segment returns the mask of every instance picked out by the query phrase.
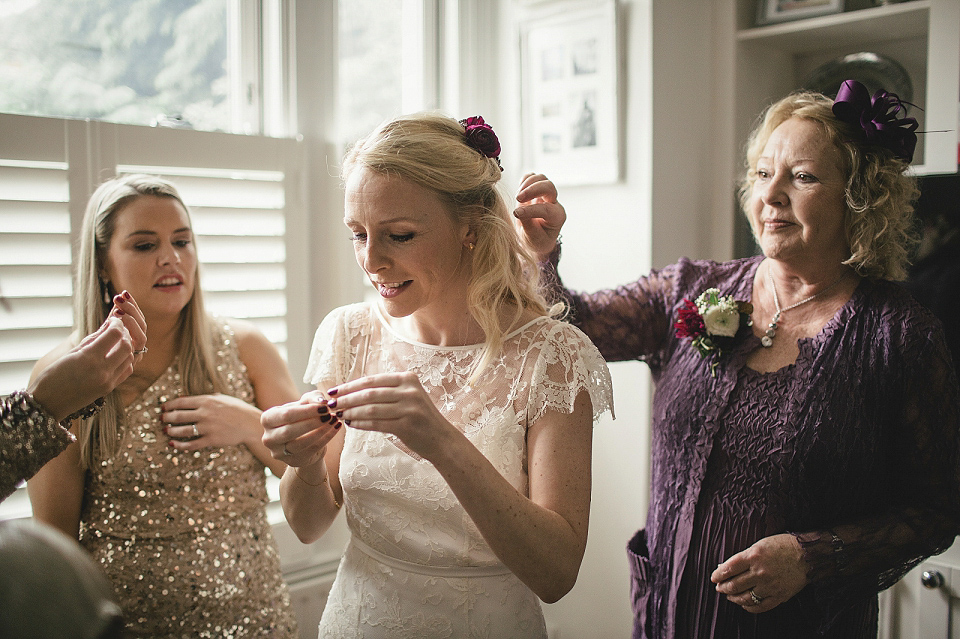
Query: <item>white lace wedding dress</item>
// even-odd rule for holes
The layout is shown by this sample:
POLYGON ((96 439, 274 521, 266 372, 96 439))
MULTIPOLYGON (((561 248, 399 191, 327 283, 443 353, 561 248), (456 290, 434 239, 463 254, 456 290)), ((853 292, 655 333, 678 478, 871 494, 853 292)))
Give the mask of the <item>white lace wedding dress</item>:
MULTIPOLYGON (((344 508, 351 534, 318 629, 320 638, 483 638, 498 639, 547 637, 538 597, 499 562, 442 477, 431 464, 412 453, 394 436, 347 429, 339 475, 344 491, 344 508)), ((304 381, 328 386, 380 372, 413 371, 446 418, 455 423, 511 484, 527 495, 526 429, 549 410, 571 413, 575 398, 585 389, 592 400, 594 419, 612 408, 611 380, 605 362, 588 338, 573 326, 548 318, 538 318, 509 334, 502 352, 471 387, 466 384, 483 350, 480 346, 440 347, 411 342, 391 330, 376 304, 358 304, 334 310, 318 328, 304 381)))

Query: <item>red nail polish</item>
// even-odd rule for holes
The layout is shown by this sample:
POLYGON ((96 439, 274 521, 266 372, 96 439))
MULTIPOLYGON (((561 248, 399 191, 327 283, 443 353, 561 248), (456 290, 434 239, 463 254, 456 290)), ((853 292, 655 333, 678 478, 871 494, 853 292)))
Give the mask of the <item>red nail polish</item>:
POLYGON ((339 429, 340 429, 342 425, 339 421, 334 425, 334 429, 338 430, 339 429))
POLYGON ((328 407, 331 409, 335 408, 337 404, 337 402, 334 398, 334 400, 330 400, 328 403, 328 407))
POLYGON ((174 448, 175 447, 173 442, 171 441, 172 442, 168 442, 168 446, 172 448, 174 448))
POLYGON ((318 407, 318 413, 323 414, 329 414, 329 409, 327 405, 323 404, 318 407))
POLYGON ((122 309, 118 308, 115 308, 114 310, 117 317, 125 315, 125 313, 122 309))
POLYGON ((328 414, 321 414, 319 418, 321 422, 326 423, 330 421, 332 417, 328 414))
POLYGON ((124 290, 122 294, 124 299, 128 301, 131 299, 131 295, 128 291, 124 290))
POLYGON ((337 394, 338 390, 339 389, 335 387, 328 390, 327 393, 329 396, 333 396, 337 394))

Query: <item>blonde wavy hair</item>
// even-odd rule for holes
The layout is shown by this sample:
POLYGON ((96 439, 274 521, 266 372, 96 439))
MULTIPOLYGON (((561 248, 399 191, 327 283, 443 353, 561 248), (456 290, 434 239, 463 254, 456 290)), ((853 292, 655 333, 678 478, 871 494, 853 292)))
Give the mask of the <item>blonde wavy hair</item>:
POLYGON ((739 195, 742 209, 749 219, 749 204, 757 177, 756 170, 758 159, 773 131, 781 124, 792 117, 803 118, 817 123, 833 144, 840 150, 846 181, 845 191, 846 213, 844 224, 851 256, 842 263, 851 267, 861 276, 874 279, 902 280, 906 278, 909 256, 916 241, 913 224, 913 203, 919 195, 915 178, 907 174, 909 164, 893 155, 888 149, 864 143, 858 130, 837 118, 832 112, 833 100, 816 92, 796 92, 769 106, 748 139, 746 151, 746 172, 740 186, 739 195))
MULTIPOLYGON (((190 212, 173 184, 158 177, 141 174, 129 174, 107 180, 97 188, 88 201, 82 224, 79 263, 77 270, 74 302, 75 338, 90 334, 104 322, 112 307, 112 298, 117 292, 100 276, 105 270, 105 261, 115 229, 117 217, 131 202, 140 197, 149 196, 174 199, 182 206, 190 219, 190 212)), ((201 394, 224 391, 227 385, 217 370, 210 317, 205 310, 199 280, 199 266, 198 262, 193 295, 181 313, 178 334, 178 347, 181 379, 187 394, 201 394)), ((80 420, 77 434, 81 449, 81 465, 88 469, 99 459, 107 459, 116 454, 121 439, 120 426, 123 407, 118 392, 114 391, 105 398, 104 408, 92 418, 80 420)))
POLYGON ((501 352, 504 335, 515 327, 526 309, 544 317, 556 313, 548 306, 539 286, 539 272, 534 254, 518 237, 504 199, 497 187, 502 172, 496 160, 485 156, 466 144, 463 125, 443 114, 423 112, 399 117, 382 124, 348 151, 342 164, 341 177, 345 184, 352 172, 364 168, 386 175, 396 176, 430 190, 446 203, 455 223, 467 225, 476 235, 476 245, 472 253, 472 272, 468 290, 469 311, 485 333, 485 351, 474 374, 474 378, 501 352), (506 327, 501 326, 500 314, 505 307, 512 309, 512 318, 506 327))

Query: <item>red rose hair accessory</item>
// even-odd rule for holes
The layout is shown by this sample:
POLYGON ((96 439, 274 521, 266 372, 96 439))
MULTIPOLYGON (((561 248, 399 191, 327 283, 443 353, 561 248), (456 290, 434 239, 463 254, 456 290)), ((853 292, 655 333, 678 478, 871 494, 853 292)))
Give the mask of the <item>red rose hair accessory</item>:
POLYGON ((840 120, 862 129, 867 143, 878 145, 891 151, 897 157, 908 163, 912 161, 917 139, 915 131, 918 127, 917 119, 910 117, 896 118, 901 109, 906 111, 899 96, 879 89, 871 99, 865 86, 856 80, 847 80, 842 83, 832 108, 834 115, 840 120))
POLYGON ((501 149, 499 141, 495 133, 490 125, 486 124, 481 116, 474 116, 458 121, 465 128, 465 141, 467 145, 474 149, 487 158, 495 159, 499 168, 503 170, 499 157, 501 149))

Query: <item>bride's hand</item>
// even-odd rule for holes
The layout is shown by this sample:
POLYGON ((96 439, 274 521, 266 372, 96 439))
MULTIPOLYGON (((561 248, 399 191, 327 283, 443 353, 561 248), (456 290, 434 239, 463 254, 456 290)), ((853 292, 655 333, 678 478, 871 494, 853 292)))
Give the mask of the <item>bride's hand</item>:
POLYGON ((441 447, 446 436, 459 431, 443 417, 423 388, 415 374, 407 372, 378 374, 353 380, 328 390, 330 407, 342 415, 343 422, 352 428, 389 433, 395 435, 413 452, 429 461, 441 447))

